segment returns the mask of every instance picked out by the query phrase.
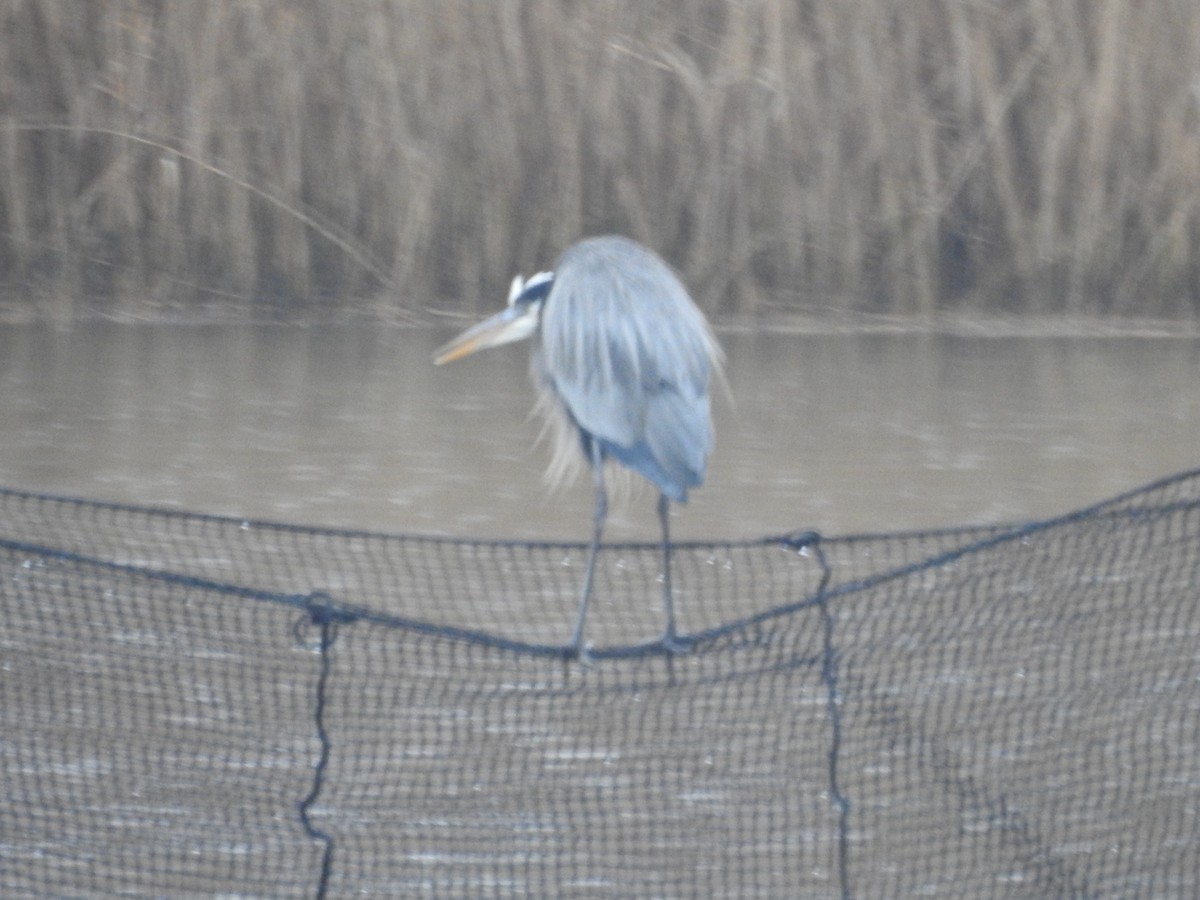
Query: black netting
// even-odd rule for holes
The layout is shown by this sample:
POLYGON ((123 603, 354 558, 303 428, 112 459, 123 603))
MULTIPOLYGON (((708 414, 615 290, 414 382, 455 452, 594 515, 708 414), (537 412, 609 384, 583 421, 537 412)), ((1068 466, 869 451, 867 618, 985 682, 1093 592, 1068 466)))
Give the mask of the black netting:
POLYGON ((819 540, 809 534, 751 542, 680 544, 673 558, 676 605, 689 650, 668 658, 648 644, 661 628, 657 548, 633 544, 603 549, 588 636, 596 644, 591 665, 564 662, 558 649, 572 627, 585 548, 575 544, 482 543, 301 528, 0 492, 0 895, 462 896, 1180 897, 1200 894, 1200 472, 1182 475, 1062 519, 1014 527, 819 540))

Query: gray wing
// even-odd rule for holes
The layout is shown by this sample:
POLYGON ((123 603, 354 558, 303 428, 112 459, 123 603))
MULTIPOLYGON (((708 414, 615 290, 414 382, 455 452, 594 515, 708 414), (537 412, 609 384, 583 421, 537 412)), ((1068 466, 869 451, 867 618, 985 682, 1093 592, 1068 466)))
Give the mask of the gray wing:
POLYGON ((634 242, 616 236, 586 240, 566 251, 556 267, 554 285, 542 314, 538 370, 580 428, 600 440, 603 451, 649 479, 674 500, 686 500, 687 488, 701 484, 714 440, 707 392, 711 373, 720 353, 706 321, 672 271, 657 256, 634 242))

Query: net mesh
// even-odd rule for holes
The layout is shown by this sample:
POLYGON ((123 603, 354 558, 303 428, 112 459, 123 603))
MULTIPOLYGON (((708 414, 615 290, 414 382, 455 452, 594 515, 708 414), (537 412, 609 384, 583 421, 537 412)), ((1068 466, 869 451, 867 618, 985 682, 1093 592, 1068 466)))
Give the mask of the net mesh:
POLYGON ((1200 895, 1200 473, 1194 471, 1055 520, 1017 526, 825 539, 807 533, 749 542, 678 544, 672 582, 687 652, 667 657, 652 644, 661 627, 659 553, 653 545, 606 546, 601 552, 588 636, 595 644, 590 665, 564 661, 559 647, 571 630, 586 548, 576 544, 485 543, 295 527, 0 491, 0 896, 456 896, 1167 897, 1200 895))

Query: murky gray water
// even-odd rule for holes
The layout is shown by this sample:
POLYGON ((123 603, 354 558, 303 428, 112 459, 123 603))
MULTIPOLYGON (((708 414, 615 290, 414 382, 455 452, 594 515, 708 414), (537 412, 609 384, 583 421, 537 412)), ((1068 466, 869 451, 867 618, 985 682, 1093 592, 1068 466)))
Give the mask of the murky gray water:
MULTIPOLYGON (((526 347, 502 348, 438 369, 429 354, 450 332, 364 327, 106 325, 61 329, 45 326, 0 326, 0 485, 240 516, 369 529, 512 538, 584 539, 589 531, 591 496, 588 480, 548 493, 540 477, 549 452, 536 444, 526 347)), ((716 400, 717 444, 707 483, 675 517, 675 537, 687 538, 751 537, 803 528, 839 533, 996 522, 1057 514, 1200 463, 1200 341, 1179 339, 1116 338, 995 339, 918 335, 879 336, 724 335, 732 398, 716 400)), ((615 510, 608 538, 618 540, 654 537, 653 492, 645 489, 615 510)))

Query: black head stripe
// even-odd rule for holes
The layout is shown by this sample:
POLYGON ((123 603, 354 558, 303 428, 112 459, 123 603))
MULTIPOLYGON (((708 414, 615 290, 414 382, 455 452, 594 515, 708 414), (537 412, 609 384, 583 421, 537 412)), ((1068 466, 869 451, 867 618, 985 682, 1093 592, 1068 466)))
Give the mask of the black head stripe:
POLYGON ((542 272, 531 276, 514 302, 529 303, 545 300, 553 286, 554 276, 553 272, 542 272))

